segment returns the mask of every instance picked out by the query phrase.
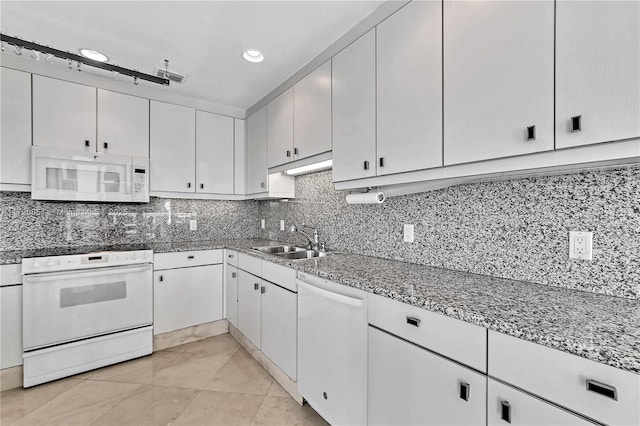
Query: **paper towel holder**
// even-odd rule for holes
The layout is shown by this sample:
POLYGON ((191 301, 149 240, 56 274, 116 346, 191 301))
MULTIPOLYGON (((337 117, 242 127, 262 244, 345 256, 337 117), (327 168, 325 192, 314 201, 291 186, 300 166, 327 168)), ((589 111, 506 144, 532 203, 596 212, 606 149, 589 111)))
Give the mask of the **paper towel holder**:
POLYGON ((345 196, 345 201, 349 204, 381 204, 387 199, 384 193, 379 191, 371 192, 372 188, 367 188, 367 191, 363 192, 350 193, 345 196))

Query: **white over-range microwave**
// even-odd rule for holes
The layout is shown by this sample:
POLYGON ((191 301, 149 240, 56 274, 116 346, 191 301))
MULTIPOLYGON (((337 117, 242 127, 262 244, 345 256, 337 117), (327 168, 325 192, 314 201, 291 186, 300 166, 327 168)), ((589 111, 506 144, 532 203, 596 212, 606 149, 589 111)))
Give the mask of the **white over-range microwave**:
POLYGON ((104 202, 149 202, 149 159, 140 157, 124 156, 100 153, 92 153, 40 146, 32 146, 32 177, 31 198, 41 200, 85 201, 104 202))

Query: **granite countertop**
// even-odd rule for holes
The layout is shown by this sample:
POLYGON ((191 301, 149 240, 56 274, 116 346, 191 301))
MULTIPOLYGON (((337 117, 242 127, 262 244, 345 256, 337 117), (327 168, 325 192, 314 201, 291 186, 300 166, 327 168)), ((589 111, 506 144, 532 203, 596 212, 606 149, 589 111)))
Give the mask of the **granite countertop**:
MULTIPOLYGON (((250 249, 258 245, 281 244, 262 240, 218 240, 206 242, 157 243, 138 246, 117 246, 117 249, 152 249, 155 253, 230 248, 336 282, 452 317, 496 331, 580 356, 640 375, 640 301, 493 277, 353 254, 335 253, 327 257, 292 261, 250 249)), ((59 248, 13 252, 0 252, 0 264, 19 263, 22 257, 45 256, 108 250, 115 247, 92 247, 81 248, 59 248)))

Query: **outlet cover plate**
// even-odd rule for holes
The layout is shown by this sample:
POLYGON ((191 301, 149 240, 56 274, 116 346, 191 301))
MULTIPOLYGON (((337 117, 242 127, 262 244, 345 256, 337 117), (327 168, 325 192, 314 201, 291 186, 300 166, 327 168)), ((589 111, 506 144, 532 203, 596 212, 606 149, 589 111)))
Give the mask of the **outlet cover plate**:
POLYGON ((266 221, 265 219, 261 219, 261 229, 265 229, 266 225, 266 221))
POLYGON ((570 231, 569 236, 569 259, 575 259, 592 260, 592 239, 593 233, 586 231, 570 231))
POLYGON ((403 238, 404 242, 406 242, 410 243, 414 242, 414 225, 412 224, 404 224, 403 234, 403 238))
POLYGON ((285 222, 284 220, 280 220, 280 231, 285 231, 285 222))

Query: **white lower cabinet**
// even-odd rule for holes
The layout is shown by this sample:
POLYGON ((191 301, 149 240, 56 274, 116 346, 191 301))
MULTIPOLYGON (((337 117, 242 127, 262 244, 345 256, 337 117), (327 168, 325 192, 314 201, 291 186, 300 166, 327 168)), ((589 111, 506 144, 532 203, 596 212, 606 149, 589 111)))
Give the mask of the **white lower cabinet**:
POLYGON ((238 275, 238 281, 237 328, 245 336, 259 349, 261 348, 261 298, 260 287, 265 283, 260 278, 245 271, 241 270, 238 275))
POLYGON ((369 327, 368 355, 369 359, 368 388, 368 425, 479 425, 485 423, 486 401, 486 376, 444 358, 406 341, 373 327, 369 327))
POLYGON ((274 284, 263 281, 261 288, 261 351, 285 372, 291 379, 296 380, 297 376, 297 294, 274 284))
POLYGON ((535 425, 539 426, 590 425, 594 424, 570 412, 527 394, 516 389, 489 378, 487 390, 488 399, 487 404, 487 425, 520 425, 524 426, 535 425))
MULTIPOLYGON (((158 270, 154 271, 154 334, 158 334, 222 319, 223 315, 223 264, 188 267, 178 267, 174 269, 158 270)), ((195 257, 195 255, 184 254, 186 258, 195 257)), ((166 255, 174 256, 173 252, 166 255)))
POLYGON ((227 268, 225 286, 225 295, 226 317, 227 319, 233 326, 238 327, 237 322, 238 314, 237 310, 238 304, 238 271, 236 267, 227 264, 227 268))
POLYGON ((22 285, 13 285, 9 286, 0 287, 0 369, 16 366, 22 364, 22 285))

